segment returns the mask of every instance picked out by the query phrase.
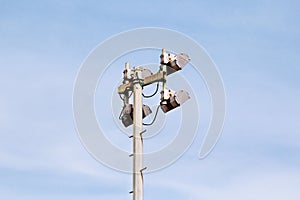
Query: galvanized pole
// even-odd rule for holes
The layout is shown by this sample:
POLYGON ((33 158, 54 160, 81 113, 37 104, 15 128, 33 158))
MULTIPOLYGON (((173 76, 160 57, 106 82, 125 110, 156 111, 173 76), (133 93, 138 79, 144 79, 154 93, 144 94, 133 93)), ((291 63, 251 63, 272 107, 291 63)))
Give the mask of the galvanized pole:
POLYGON ((133 200, 143 200, 143 178, 142 174, 143 164, 143 151, 142 130, 142 104, 143 106, 142 99, 142 88, 140 80, 141 69, 137 67, 135 67, 134 72, 135 73, 133 83, 134 104, 133 107, 133 123, 134 127, 133 140, 133 174, 133 200))
POLYGON ((171 90, 167 90, 166 83, 167 75, 168 75, 182 69, 190 60, 187 54, 182 53, 177 55, 167 54, 165 49, 162 49, 160 71, 154 74, 148 72, 148 74, 144 72, 142 67, 135 67, 131 71, 127 62, 125 66, 123 84, 118 87, 118 92, 120 96, 123 95, 124 106, 120 118, 125 127, 133 124, 133 135, 129 137, 133 139, 133 154, 128 155, 133 158, 133 190, 129 192, 133 195, 133 200, 144 200, 143 185, 143 172, 146 168, 143 165, 143 140, 142 135, 143 117, 145 117, 151 113, 150 107, 143 105, 142 99, 143 100, 142 88, 153 83, 163 82, 163 87, 160 106, 165 113, 179 106, 186 101, 189 97, 188 93, 182 90, 177 93, 172 92, 171 90), (134 97, 133 105, 128 103, 130 97, 129 92, 133 91, 134 97))

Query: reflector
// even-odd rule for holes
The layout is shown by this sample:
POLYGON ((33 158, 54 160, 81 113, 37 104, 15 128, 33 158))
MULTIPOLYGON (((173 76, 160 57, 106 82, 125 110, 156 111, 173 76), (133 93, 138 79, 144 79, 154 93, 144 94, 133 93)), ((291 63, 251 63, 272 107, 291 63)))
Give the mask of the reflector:
POLYGON ((143 69, 142 72, 142 77, 140 77, 144 79, 144 78, 152 75, 154 74, 150 71, 152 70, 147 69, 143 69))
POLYGON ((177 107, 178 107, 188 100, 190 97, 187 91, 181 90, 175 93, 170 90, 166 90, 161 92, 161 103, 160 101, 161 108, 163 111, 165 113, 170 111, 177 107), (169 97, 167 99, 164 97, 164 91, 165 92, 169 93, 167 94, 169 95, 165 95, 165 96, 169 97))
POLYGON ((161 64, 167 65, 167 75, 169 75, 173 73, 182 69, 190 60, 189 56, 187 54, 183 53, 181 53, 176 55, 169 53, 168 54, 164 51, 163 51, 160 57, 161 59, 161 64))
MULTIPOLYGON (((127 127, 133 124, 133 106, 132 104, 128 104, 125 106, 124 107, 122 111, 122 114, 121 119, 124 126, 127 127)), ((145 105, 143 105, 142 110, 143 118, 144 118, 152 113, 152 112, 149 106, 145 105)))

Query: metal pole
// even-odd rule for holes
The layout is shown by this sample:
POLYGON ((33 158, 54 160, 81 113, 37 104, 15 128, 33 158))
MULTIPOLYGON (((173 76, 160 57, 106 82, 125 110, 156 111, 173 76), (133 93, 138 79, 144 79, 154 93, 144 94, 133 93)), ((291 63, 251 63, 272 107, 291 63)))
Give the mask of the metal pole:
MULTIPOLYGON (((167 66, 164 64, 162 64, 162 62, 161 63, 161 70, 163 73, 163 86, 162 84, 163 97, 164 101, 166 99, 168 99, 168 96, 166 83, 167 78, 166 80, 167 74, 167 66)), ((163 60, 160 60, 164 62, 163 63, 166 63, 167 61, 166 62, 167 57, 166 59, 167 54, 166 53, 166 49, 162 49, 161 59, 163 60)))
POLYGON ((179 62, 174 54, 167 54, 165 49, 162 49, 162 53, 160 57, 161 61, 160 71, 155 74, 149 75, 144 78, 144 73, 142 77, 142 67, 135 67, 131 71, 128 63, 125 64, 124 77, 123 84, 118 87, 118 93, 124 96, 120 98, 124 101, 124 106, 121 114, 124 114, 121 118, 123 124, 127 127, 133 123, 133 131, 133 135, 129 137, 133 139, 133 154, 128 155, 131 157, 133 156, 133 190, 129 192, 133 195, 133 200, 143 200, 144 196, 143 191, 143 170, 147 169, 143 165, 143 142, 142 135, 143 131, 142 129, 143 124, 142 120, 143 118, 143 114, 146 116, 151 113, 151 111, 148 112, 148 114, 143 113, 143 105, 142 87, 155 83, 163 82, 163 87, 160 105, 164 112, 167 112, 177 107, 189 98, 188 94, 181 91, 181 96, 184 96, 178 104, 174 99, 175 104, 165 101, 170 98, 170 95, 174 95, 172 92, 167 90, 166 83, 167 75, 179 70, 184 67, 189 60, 188 56, 184 54, 179 54, 179 62), (129 103, 129 97, 130 99, 129 91, 134 93, 133 112, 132 107, 129 103), (167 65, 168 63, 172 63, 171 66, 167 65), (131 118, 131 113, 133 118, 133 122, 131 118), (187 58, 187 62, 183 60, 187 58), (167 105, 170 104, 170 107, 167 105))
POLYGON ((133 116, 134 133, 133 136, 134 139, 133 144, 133 156, 134 154, 133 161, 133 200, 143 200, 143 179, 142 175, 143 163, 143 149, 142 134, 141 136, 142 130, 142 88, 141 84, 138 79, 139 69, 135 68, 136 77, 135 78, 133 86, 134 101, 133 116))

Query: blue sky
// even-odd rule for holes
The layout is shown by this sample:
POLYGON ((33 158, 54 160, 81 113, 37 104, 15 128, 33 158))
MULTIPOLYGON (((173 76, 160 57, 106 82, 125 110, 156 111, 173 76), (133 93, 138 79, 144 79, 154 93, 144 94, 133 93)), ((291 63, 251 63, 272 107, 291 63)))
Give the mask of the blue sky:
POLYGON ((145 199, 200 199, 207 200, 216 199, 247 200, 268 199, 279 200, 283 199, 298 200, 300 195, 300 124, 300 92, 299 88, 300 60, 298 54, 300 50, 299 2, 290 0, 284 1, 166 1, 115 1, 111 2, 91 1, 0 1, 0 136, 0 198, 8 200, 63 199, 79 200, 84 199, 130 199, 131 175, 117 172, 100 164, 91 157, 82 146, 75 130, 72 113, 72 99, 73 85, 80 65, 94 47, 110 36, 129 29, 144 27, 162 27, 179 31, 193 38, 206 49, 217 65, 223 78, 227 96, 227 114, 223 133, 218 144, 210 156, 203 160, 198 160, 197 156, 202 136, 197 137, 189 151, 177 162, 168 168, 145 176, 145 199))

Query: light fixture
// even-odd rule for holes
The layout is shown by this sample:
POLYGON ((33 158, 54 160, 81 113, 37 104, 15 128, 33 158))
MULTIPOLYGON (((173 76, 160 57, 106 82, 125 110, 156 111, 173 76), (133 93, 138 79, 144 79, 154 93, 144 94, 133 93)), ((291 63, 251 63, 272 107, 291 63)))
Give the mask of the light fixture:
POLYGON ((161 64, 166 65, 167 67, 167 75, 169 75, 173 73, 182 69, 190 60, 189 56, 187 54, 183 53, 182 53, 175 55, 170 53, 166 53, 165 49, 164 51, 163 49, 161 56, 160 55, 161 60, 161 64))
MULTIPOLYGON (((121 119, 124 126, 127 127, 133 124, 133 106, 132 104, 129 104, 125 105, 122 111, 121 115, 122 115, 120 119, 121 119)), ((144 118, 152 113, 152 112, 149 106, 145 105, 142 106, 142 110, 143 118, 144 118)))
POLYGON ((189 93, 183 90, 179 90, 178 92, 174 92, 170 90, 165 90, 161 92, 161 103, 160 101, 161 109, 162 109, 164 113, 166 113, 180 106, 190 98, 189 93))
POLYGON ((133 153, 129 155, 133 158, 133 191, 131 192, 134 200, 143 200, 143 171, 147 168, 143 166, 143 126, 150 126, 155 122, 160 106, 164 113, 166 113, 180 106, 191 97, 189 95, 186 91, 181 90, 176 92, 167 89, 167 76, 182 69, 190 60, 189 55, 182 53, 175 55, 170 53, 166 53, 166 49, 162 49, 162 53, 160 56, 160 67, 158 72, 154 74, 151 71, 140 66, 136 66, 131 70, 129 67, 129 63, 126 63, 123 78, 123 83, 118 88, 118 92, 124 104, 122 111, 119 118, 125 127, 127 127, 133 124, 133 135, 129 137, 133 139, 133 153), (152 123, 143 123, 143 119, 151 113, 149 106, 143 105, 143 98, 150 98, 157 94, 160 84, 158 83, 162 83, 162 89, 160 103, 156 110, 152 123), (143 92, 143 87, 156 83, 156 89, 154 93, 150 95, 145 95, 143 92), (134 100, 134 105, 128 103, 132 93, 134 100))

